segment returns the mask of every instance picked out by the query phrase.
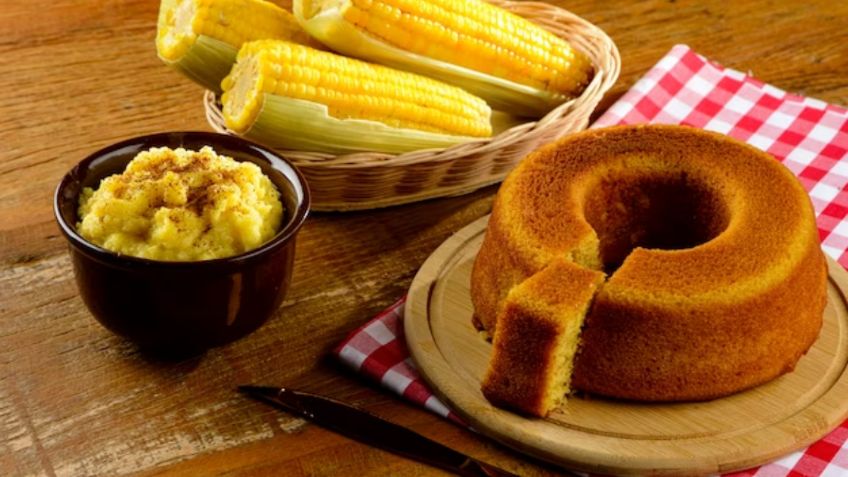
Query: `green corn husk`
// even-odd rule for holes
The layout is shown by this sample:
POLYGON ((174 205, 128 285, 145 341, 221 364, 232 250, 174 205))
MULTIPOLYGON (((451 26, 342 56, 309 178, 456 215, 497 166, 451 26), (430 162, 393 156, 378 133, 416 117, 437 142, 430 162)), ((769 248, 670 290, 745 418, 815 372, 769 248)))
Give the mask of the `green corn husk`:
POLYGON ((375 121, 355 119, 338 119, 329 115, 327 106, 314 102, 266 94, 261 111, 251 127, 242 136, 278 149, 322 152, 334 154, 344 154, 360 152, 380 152, 396 154, 423 149, 444 148, 460 143, 482 139, 468 136, 452 135, 391 127, 375 121))
POLYGON ((167 65, 178 71, 199 85, 211 91, 218 93, 222 91, 220 85, 221 81, 229 72, 235 62, 238 50, 229 44, 204 35, 199 35, 195 42, 183 56, 177 61, 170 61, 160 57, 167 65))

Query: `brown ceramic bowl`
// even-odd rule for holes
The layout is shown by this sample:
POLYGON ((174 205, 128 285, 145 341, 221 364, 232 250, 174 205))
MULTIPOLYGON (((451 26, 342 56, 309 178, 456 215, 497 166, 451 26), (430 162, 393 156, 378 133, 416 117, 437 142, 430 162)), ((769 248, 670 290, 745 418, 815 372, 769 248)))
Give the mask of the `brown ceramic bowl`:
POLYGON ((269 150, 236 137, 206 132, 175 132, 150 135, 126 140, 93 153, 68 172, 56 189, 54 200, 54 210, 59 226, 67 239, 77 284, 83 300, 96 319, 108 329, 135 342, 143 348, 158 352, 183 354, 194 353, 238 339, 260 327, 279 307, 290 284, 294 258, 296 234, 308 214, 310 196, 303 176, 289 163, 269 150), (103 178, 123 171, 128 163, 139 152, 154 147, 198 149, 207 145, 212 146, 215 152, 258 165, 280 191, 285 211, 280 230, 272 239, 258 248, 237 256, 196 262, 165 262, 120 255, 88 242, 76 232, 78 197, 84 187, 97 187, 103 178))

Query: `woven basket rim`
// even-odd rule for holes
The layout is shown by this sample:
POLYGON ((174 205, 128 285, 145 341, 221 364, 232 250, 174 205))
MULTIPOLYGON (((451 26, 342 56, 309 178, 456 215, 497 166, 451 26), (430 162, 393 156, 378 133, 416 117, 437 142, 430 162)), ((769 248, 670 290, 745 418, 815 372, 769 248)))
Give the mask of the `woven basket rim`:
MULTIPOLYGON (((463 156, 487 153, 492 150, 507 147, 534 134, 541 135, 548 127, 554 127, 558 121, 587 106, 593 108, 604 94, 617 80, 620 70, 620 57, 617 47, 605 32, 586 20, 566 10, 546 3, 531 1, 486 0, 533 21, 561 36, 556 29, 564 24, 569 24, 577 33, 565 38, 574 46, 582 50, 592 61, 595 68, 595 75, 590 83, 579 96, 559 105, 539 120, 523 122, 492 137, 462 143, 447 148, 418 150, 396 155, 378 152, 361 152, 336 155, 327 153, 278 149, 281 154, 298 166, 329 167, 340 169, 359 169, 390 165, 394 167, 417 163, 450 161, 463 156), (592 41, 600 47, 600 55, 592 55, 585 43, 592 41)), ((236 134, 225 127, 216 95, 210 91, 204 91, 204 103, 207 120, 216 131, 229 134, 236 134)))

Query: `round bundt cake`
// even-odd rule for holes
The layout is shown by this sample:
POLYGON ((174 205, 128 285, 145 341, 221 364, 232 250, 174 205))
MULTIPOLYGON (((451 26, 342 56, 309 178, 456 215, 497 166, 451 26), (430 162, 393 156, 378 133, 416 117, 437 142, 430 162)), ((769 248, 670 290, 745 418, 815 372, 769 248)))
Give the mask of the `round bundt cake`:
POLYGON ((570 389, 617 398, 651 401, 704 400, 723 396, 761 384, 789 371, 817 338, 826 300, 826 268, 810 200, 794 175, 768 154, 723 135, 681 126, 646 125, 607 128, 578 133, 530 154, 505 180, 496 198, 488 228, 472 272, 471 289, 476 324, 494 338, 494 352, 483 385, 484 394, 493 402, 542 416, 570 389), (557 293, 556 288, 590 290, 582 293, 557 293))

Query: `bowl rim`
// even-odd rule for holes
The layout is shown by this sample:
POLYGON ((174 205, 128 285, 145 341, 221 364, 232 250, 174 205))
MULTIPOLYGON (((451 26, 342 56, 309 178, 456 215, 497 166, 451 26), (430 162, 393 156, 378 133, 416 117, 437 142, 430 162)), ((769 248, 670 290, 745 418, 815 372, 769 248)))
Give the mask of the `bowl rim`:
MULTIPOLYGON (((56 220, 71 246, 99 261, 118 265, 131 266, 156 267, 168 269, 203 268, 214 268, 222 266, 236 266, 255 261, 270 252, 287 244, 300 229, 310 212, 311 196, 305 177, 291 162, 272 150, 256 143, 239 137, 207 131, 169 131, 136 136, 105 146, 89 154, 66 172, 54 191, 53 208, 56 220), (231 148, 243 150, 247 153, 252 153, 261 160, 267 161, 269 166, 281 172, 295 190, 300 189, 302 198, 287 224, 270 239, 258 247, 236 255, 205 260, 189 261, 165 261, 120 254, 90 242, 77 232, 75 224, 68 224, 62 213, 61 206, 66 200, 62 193, 72 182, 76 182, 86 176, 80 174, 80 170, 99 158, 114 151, 141 143, 161 143, 159 147, 172 147, 165 144, 179 137, 206 141, 214 150, 216 141, 231 148), (274 164, 271 158, 275 159, 286 165, 297 179, 297 183, 293 182, 288 174, 274 164)), ((280 195, 284 193, 270 176, 280 195)), ((75 197, 78 202, 78 193, 75 197)))

